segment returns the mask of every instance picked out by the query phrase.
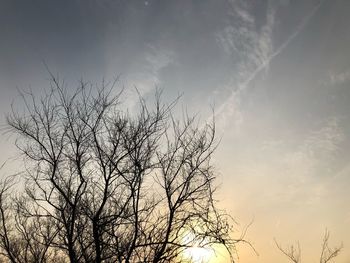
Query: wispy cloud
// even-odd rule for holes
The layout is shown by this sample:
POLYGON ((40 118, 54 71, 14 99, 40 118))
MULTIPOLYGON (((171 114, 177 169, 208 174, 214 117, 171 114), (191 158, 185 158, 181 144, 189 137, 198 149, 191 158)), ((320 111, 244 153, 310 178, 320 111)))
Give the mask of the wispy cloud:
POLYGON ((150 91, 161 84, 161 79, 160 75, 162 70, 174 61, 174 53, 168 50, 160 48, 156 48, 155 46, 149 46, 149 47, 144 56, 144 61, 140 64, 142 64, 142 68, 136 73, 129 76, 132 81, 131 84, 135 85, 142 94, 148 93, 150 91))
POLYGON ((301 176, 314 174, 317 169, 317 173, 322 172, 328 172, 332 163, 344 138, 344 134, 339 124, 339 120, 336 118, 331 118, 326 120, 320 128, 310 131, 305 137, 299 145, 296 150, 289 153, 284 157, 284 164, 290 168, 287 169, 292 170, 297 169, 301 176), (300 174, 300 170, 304 172, 300 174))
POLYGON ((310 204, 320 200, 323 196, 327 194, 328 184, 330 184, 333 173, 333 165, 342 143, 345 138, 344 132, 339 123, 338 118, 329 118, 322 124, 320 128, 310 131, 299 144, 299 145, 296 149, 286 153, 282 159, 281 157, 281 164, 287 176, 283 177, 292 179, 292 183, 288 185, 289 192, 285 193, 286 198, 300 202, 306 202, 310 204), (301 195, 303 195, 303 200, 299 199, 301 195))
POLYGON ((247 10, 242 9, 242 6, 239 1, 233 1, 233 14, 241 18, 242 25, 238 27, 231 25, 218 34, 218 40, 226 52, 232 53, 236 52, 243 53, 244 57, 240 64, 237 76, 233 78, 229 84, 231 92, 227 98, 216 111, 216 115, 222 116, 223 122, 230 116, 222 113, 233 111, 228 109, 233 107, 236 111, 240 109, 236 102, 240 102, 239 96, 259 74, 267 70, 269 65, 273 59, 281 53, 305 27, 322 5, 323 1, 320 1, 302 21, 281 45, 275 49, 273 47, 273 30, 275 22, 275 13, 276 11, 274 6, 269 6, 267 10, 267 16, 266 23, 262 28, 261 32, 257 31, 254 26, 254 18, 249 14, 247 10), (238 38, 239 42, 235 42, 238 38), (234 106, 232 103, 236 103, 234 106))
POLYGON ((254 16, 250 13, 245 1, 232 1, 232 12, 233 20, 230 25, 226 26, 222 31, 217 34, 218 43, 221 44, 225 51, 239 60, 239 67, 237 79, 243 82, 248 79, 252 71, 254 71, 268 60, 273 51, 272 40, 272 36, 275 19, 275 11, 273 6, 267 7, 266 22, 264 25, 257 25, 254 16), (261 30, 257 30, 257 26, 261 26, 261 30))
MULTIPOLYGON (((156 88, 161 86, 161 71, 176 60, 173 52, 169 50, 162 48, 158 48, 150 44, 138 64, 136 68, 135 73, 131 73, 126 76, 128 86, 136 87, 138 91, 141 95, 145 95, 152 91, 156 88)), ((126 93, 128 102, 127 103, 131 106, 135 105, 137 101, 134 96, 126 93)), ((133 93, 133 90, 129 90, 129 92, 133 93)))
POLYGON ((216 114, 220 127, 224 127, 227 119, 234 116, 234 126, 238 128, 243 119, 240 110, 241 97, 246 85, 254 78, 257 72, 252 74, 268 60, 273 50, 272 38, 275 19, 275 10, 271 5, 267 9, 266 20, 265 24, 261 26, 258 31, 255 18, 250 12, 249 7, 245 1, 231 1, 232 9, 231 15, 233 21, 217 34, 217 42, 222 46, 223 50, 235 60, 237 60, 237 65, 233 70, 230 82, 224 86, 224 90, 229 90, 230 94, 225 101, 217 110, 216 114))
POLYGON ((337 73, 332 72, 332 73, 329 74, 329 78, 327 82, 326 80, 326 84, 335 85, 339 85, 347 82, 350 81, 350 69, 349 71, 345 71, 337 73))
MULTIPOLYGON (((336 118, 329 118, 318 124, 318 126, 302 134, 294 135, 288 139, 264 142, 257 154, 249 164, 245 164, 240 172, 250 178, 247 184, 256 195, 261 195, 259 202, 261 206, 271 207, 271 204, 284 205, 287 203, 291 205, 309 205, 320 204, 331 192, 332 181, 336 174, 335 164, 345 138, 344 128, 340 125, 340 120, 336 118), (265 190, 264 186, 269 189, 269 191, 265 190), (258 179, 260 183, 255 183, 258 179)), ((348 176, 348 169, 345 176, 348 176)))

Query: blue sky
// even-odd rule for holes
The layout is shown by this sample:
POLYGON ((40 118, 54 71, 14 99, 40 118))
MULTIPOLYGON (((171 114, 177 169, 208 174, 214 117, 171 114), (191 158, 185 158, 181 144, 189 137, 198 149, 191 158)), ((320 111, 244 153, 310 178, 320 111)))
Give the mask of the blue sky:
MULTIPOLYGON (((349 163, 350 135, 350 54, 348 50, 350 43, 350 2, 346 0, 248 0, 215 0, 144 1, 80 0, 64 1, 38 0, 32 1, 0 0, 0 107, 2 124, 12 101, 18 98, 17 87, 24 90, 31 88, 38 96, 48 85, 48 76, 43 61, 73 89, 81 78, 96 83, 119 76, 119 87, 126 86, 127 104, 133 107, 133 86, 137 87, 144 96, 149 96, 158 87, 164 89, 165 100, 170 100, 183 93, 179 108, 184 107, 191 113, 197 113, 204 122, 211 117, 211 106, 215 105, 215 116, 221 143, 214 160, 220 174, 220 202, 243 226, 255 219, 247 235, 259 252, 259 258, 245 248, 241 248, 241 262, 275 262, 284 260, 273 243, 274 237, 284 244, 300 240, 304 261, 316 260, 325 227, 331 231, 331 242, 337 244, 343 241, 345 248, 337 262, 348 262, 350 255, 350 214, 349 203, 350 169, 349 163)), ((10 138, 3 136, 1 140, 3 150, 0 156, 1 161, 7 160, 15 151, 10 138)))

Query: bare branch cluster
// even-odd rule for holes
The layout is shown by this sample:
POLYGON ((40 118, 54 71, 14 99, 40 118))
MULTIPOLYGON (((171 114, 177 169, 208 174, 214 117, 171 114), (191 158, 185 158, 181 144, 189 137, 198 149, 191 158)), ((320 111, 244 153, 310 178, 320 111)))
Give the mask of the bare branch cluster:
MULTIPOLYGON (((330 235, 328 230, 326 230, 323 239, 322 244, 321 253, 319 261, 321 263, 327 263, 332 262, 332 260, 338 256, 341 251, 343 247, 343 245, 342 244, 333 248, 332 249, 329 245, 329 237, 330 235)), ((298 242, 297 247, 296 247, 292 245, 288 248, 284 248, 275 240, 276 245, 281 252, 286 256, 287 256, 289 260, 295 263, 301 263, 301 251, 299 243, 298 242)))
POLYGON ((132 115, 122 108, 120 93, 114 96, 112 87, 105 84, 96 92, 83 82, 73 95, 69 93, 53 75, 51 91, 39 100, 31 94, 23 94, 23 100, 26 106, 26 113, 20 114, 14 110, 8 117, 9 131, 20 135, 16 143, 26 159, 25 194, 9 197, 14 182, 11 178, 2 182, 0 196, 0 246, 2 255, 10 262, 176 262, 181 261, 182 251, 194 245, 204 247, 222 243, 230 253, 238 241, 231 238, 232 222, 229 216, 217 208, 213 197, 215 174, 210 161, 217 144, 215 140, 215 126, 213 122, 199 129, 193 117, 180 122, 173 117, 171 111, 175 103, 168 105, 160 103, 160 94, 156 93, 155 105, 150 109, 140 97, 138 114, 132 115), (189 232, 193 238, 189 239, 184 238, 189 232))

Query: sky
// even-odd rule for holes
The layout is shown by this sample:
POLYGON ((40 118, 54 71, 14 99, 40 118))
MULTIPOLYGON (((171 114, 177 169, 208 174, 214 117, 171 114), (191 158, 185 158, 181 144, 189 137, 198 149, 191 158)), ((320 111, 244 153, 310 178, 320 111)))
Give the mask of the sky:
MULTIPOLYGON (((126 88, 126 102, 131 108, 135 104, 133 86, 147 97, 158 87, 164 90, 163 95, 169 101, 182 94, 179 106, 196 115, 204 122, 212 118, 212 106, 221 143, 213 159, 218 172, 218 182, 221 186, 218 193, 219 205, 227 210, 239 223, 238 230, 252 223, 246 236, 260 255, 243 245, 238 247, 240 262, 248 263, 265 262, 288 262, 275 246, 274 239, 285 246, 299 241, 304 262, 317 262, 325 229, 329 229, 331 236, 330 243, 335 246, 343 242, 344 250, 337 259, 337 263, 350 263, 350 121, 350 26, 350 0, 207 0, 72 0, 68 1, 38 0, 29 1, 11 0, 0 0, 0 123, 4 126, 6 113, 10 111, 12 102, 18 100, 18 89, 30 90, 39 95, 49 86, 49 77, 45 64, 73 89, 81 78, 98 84, 104 79, 119 77, 118 86, 126 88)), ((0 163, 10 160, 2 173, 6 172, 16 154, 12 136, 1 135, 0 163)), ((226 262, 222 258, 216 262, 226 262)))

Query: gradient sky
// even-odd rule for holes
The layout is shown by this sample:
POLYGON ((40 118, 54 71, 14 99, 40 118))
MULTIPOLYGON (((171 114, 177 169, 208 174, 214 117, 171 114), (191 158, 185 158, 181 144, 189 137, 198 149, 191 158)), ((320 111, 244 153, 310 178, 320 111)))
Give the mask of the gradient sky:
MULTIPOLYGON (((243 227, 253 221, 247 235, 260 256, 243 246, 239 247, 240 262, 248 263, 263 262, 287 262, 274 244, 274 237, 284 246, 300 240, 303 262, 317 262, 323 234, 326 228, 331 232, 331 245, 336 245, 343 241, 344 249, 337 262, 350 263, 350 61, 350 1, 346 0, 161 0, 134 1, 102 0, 32 0, 0 0, 0 120, 2 124, 12 101, 19 97, 16 87, 23 90, 32 89, 35 94, 40 94, 48 85, 48 76, 43 61, 73 88, 81 78, 98 84, 103 78, 110 79, 120 75, 119 86, 126 86, 126 94, 136 86, 144 96, 151 94, 157 86, 164 89, 165 100, 172 100, 179 94, 183 94, 180 104, 191 113, 198 113, 202 120, 210 119, 211 105, 215 105, 216 120, 221 143, 214 160, 219 173, 220 192, 218 196, 221 206, 227 209, 243 227)), ((6 135, 0 139, 1 146, 0 161, 3 162, 15 154, 13 140, 6 135)), ((132 95, 127 102, 132 108, 133 102, 132 95)))

